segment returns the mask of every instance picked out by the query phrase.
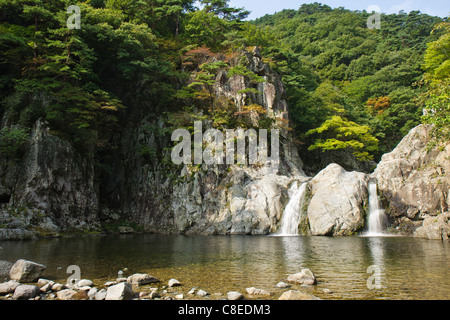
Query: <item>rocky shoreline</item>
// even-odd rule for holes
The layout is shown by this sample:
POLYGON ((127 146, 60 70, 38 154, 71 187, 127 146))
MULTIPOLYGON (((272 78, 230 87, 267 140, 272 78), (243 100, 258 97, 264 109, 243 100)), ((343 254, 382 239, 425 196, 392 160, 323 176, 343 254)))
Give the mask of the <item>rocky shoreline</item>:
MULTIPOLYGON (((10 267, 9 275, 10 281, 0 283, 0 300, 197 300, 201 299, 214 300, 245 300, 250 299, 277 300, 321 300, 317 297, 302 290, 291 289, 292 285, 306 288, 317 284, 317 279, 311 270, 303 269, 298 273, 290 275, 283 281, 278 282, 274 287, 283 290, 281 296, 267 290, 253 287, 246 288, 245 293, 235 291, 210 293, 200 288, 185 288, 181 282, 175 279, 171 279, 165 284, 158 279, 146 273, 136 273, 129 276, 117 278, 100 284, 87 279, 73 279, 64 284, 48 279, 41 278, 46 266, 32 261, 20 259, 10 267)), ((324 289, 324 293, 331 293, 330 290, 324 289)))

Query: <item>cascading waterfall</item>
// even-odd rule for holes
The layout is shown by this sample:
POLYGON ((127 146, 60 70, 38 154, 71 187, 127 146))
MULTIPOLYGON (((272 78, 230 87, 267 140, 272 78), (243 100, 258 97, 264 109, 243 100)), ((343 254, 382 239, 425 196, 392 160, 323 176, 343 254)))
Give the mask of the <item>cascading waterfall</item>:
POLYGON ((285 209, 282 216, 280 231, 278 235, 298 235, 298 226, 300 221, 304 198, 305 198, 306 190, 307 183, 304 183, 299 186, 297 181, 295 181, 289 190, 290 200, 285 209))
POLYGON ((371 180, 368 185, 369 199, 369 213, 368 228, 366 236, 378 236, 385 235, 384 230, 386 226, 387 219, 384 211, 381 207, 379 202, 377 190, 377 185, 375 181, 371 180))

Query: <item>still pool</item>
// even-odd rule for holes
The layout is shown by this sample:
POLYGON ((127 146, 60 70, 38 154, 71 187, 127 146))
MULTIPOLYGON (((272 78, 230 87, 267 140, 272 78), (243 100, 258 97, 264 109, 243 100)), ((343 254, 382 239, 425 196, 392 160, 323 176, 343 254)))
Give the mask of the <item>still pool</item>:
POLYGON ((0 241, 0 260, 14 262, 21 258, 47 265, 43 277, 64 283, 71 274, 66 272, 69 265, 78 265, 81 271, 81 277, 92 280, 99 285, 116 278, 122 269, 124 277, 136 273, 148 273, 161 280, 164 285, 173 277, 183 284, 174 291, 185 294, 195 286, 210 293, 209 299, 224 297, 228 291, 239 291, 245 294, 245 288, 254 287, 267 290, 274 294, 269 299, 277 299, 286 289, 274 288, 279 281, 286 281, 287 275, 299 272, 303 268, 309 268, 315 273, 318 282, 317 286, 303 287, 294 284, 291 289, 300 289, 324 299, 447 299, 450 295, 450 243, 404 237, 321 237, 299 236, 284 237, 264 236, 198 236, 133 234, 121 235, 70 237, 21 241, 0 241), (222 297, 212 293, 223 293, 222 297))

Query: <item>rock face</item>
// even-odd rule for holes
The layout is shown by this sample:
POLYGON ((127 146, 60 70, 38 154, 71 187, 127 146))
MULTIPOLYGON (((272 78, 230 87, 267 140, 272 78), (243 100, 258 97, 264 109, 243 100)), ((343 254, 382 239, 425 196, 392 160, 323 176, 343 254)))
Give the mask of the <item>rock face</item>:
POLYGON ((38 280, 41 276, 43 271, 45 270, 46 266, 30 261, 20 259, 11 267, 10 274, 10 278, 19 282, 34 282, 38 280))
MULTIPOLYGON (((69 142, 50 134, 45 122, 38 120, 33 128, 26 153, 19 163, 6 163, 0 159, 0 195, 9 201, 3 204, 7 208, 2 210, 0 205, 0 224, 5 225, 10 229, 16 229, 20 228, 31 229, 35 228, 46 233, 58 233, 62 230, 82 230, 95 228, 99 225, 97 216, 98 200, 94 180, 94 161, 87 156, 79 154, 69 142)), ((11 238, 17 237, 16 231, 11 238)))
MULTIPOLYGON (((115 220, 125 218, 140 226, 143 230, 160 233, 213 234, 267 234, 275 231, 287 200, 287 188, 293 179, 305 180, 301 160, 293 146, 292 138, 287 130, 280 130, 280 145, 281 161, 278 174, 270 174, 270 168, 253 166, 245 167, 234 165, 204 165, 193 168, 184 167, 168 176, 160 162, 146 158, 135 152, 144 148, 161 149, 161 145, 155 132, 167 130, 162 120, 143 117, 136 123, 130 123, 121 133, 118 151, 110 165, 113 175, 105 176, 102 183, 101 198, 106 199, 107 206, 101 207, 101 215, 104 219, 115 220)), ((245 101, 261 105, 273 119, 281 119, 288 120, 288 110, 284 95, 285 91, 278 75, 264 63, 257 48, 250 52, 244 51, 240 57, 246 61, 249 69, 265 80, 257 85, 253 84, 243 76, 236 74, 231 77, 225 69, 218 72, 214 89, 218 98, 232 101, 238 109, 243 107, 245 101), (244 89, 254 89, 243 93, 244 89)), ((203 121, 203 131, 208 129, 209 121, 203 121)))
POLYGON ((367 202, 368 194, 367 187, 368 175, 358 172, 347 172, 343 168, 336 164, 331 164, 312 179, 310 183, 310 200, 307 211, 309 226, 312 235, 349 235, 363 228, 366 214, 364 207, 367 202))
MULTIPOLYGON (((429 150, 431 126, 419 125, 411 130, 391 153, 385 154, 372 175, 377 181, 379 193, 385 198, 386 211, 394 221, 394 226, 402 233, 413 234, 416 226, 416 221, 421 221, 426 217, 440 214, 448 210, 450 203, 449 193, 450 183, 450 143, 429 150)), ((435 238, 423 229, 414 235, 435 238)))

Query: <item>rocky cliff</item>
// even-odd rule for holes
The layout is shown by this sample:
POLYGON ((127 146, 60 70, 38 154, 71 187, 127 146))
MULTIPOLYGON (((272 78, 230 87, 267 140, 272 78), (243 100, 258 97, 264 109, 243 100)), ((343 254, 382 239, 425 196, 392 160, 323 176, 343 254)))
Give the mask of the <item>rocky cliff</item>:
MULTIPOLYGON (((161 118, 151 116, 137 117, 125 123, 122 131, 114 138, 117 148, 99 161, 92 156, 80 153, 68 142, 52 134, 44 121, 38 120, 33 129, 23 157, 18 162, 0 158, 0 239, 15 239, 30 238, 36 233, 48 235, 64 232, 102 231, 105 226, 120 226, 125 231, 138 230, 162 233, 209 234, 267 234, 277 232, 284 209, 290 200, 288 191, 294 182, 307 183, 306 194, 299 204, 301 211, 298 229, 304 235, 351 235, 364 230, 368 215, 367 207, 368 199, 367 183, 370 178, 376 178, 386 209, 397 232, 434 239, 447 237, 449 233, 448 214, 442 213, 448 210, 449 170, 450 145, 428 150, 428 127, 420 126, 412 130, 392 152, 385 155, 372 175, 354 171, 350 172, 335 164, 330 165, 313 177, 307 176, 302 169, 302 163, 288 130, 281 130, 279 171, 274 172, 269 166, 251 165, 225 165, 169 166, 141 150, 164 150, 171 143, 169 138, 158 135, 159 131, 169 130, 161 118)), ((219 71, 214 86, 215 96, 229 98, 240 109, 246 100, 261 105, 273 119, 289 121, 289 110, 284 98, 284 89, 279 76, 264 63, 257 49, 243 52, 250 70, 265 80, 255 86, 238 74, 229 76, 226 70, 219 71)))
POLYGON ((450 228, 448 222, 448 210, 450 203, 449 193, 450 183, 450 143, 431 148, 429 145, 431 137, 430 133, 431 127, 420 125, 410 131, 392 152, 384 155, 372 176, 377 180, 380 195, 384 198, 384 202, 387 212, 394 222, 393 227, 397 232, 433 239, 449 238, 450 228))

